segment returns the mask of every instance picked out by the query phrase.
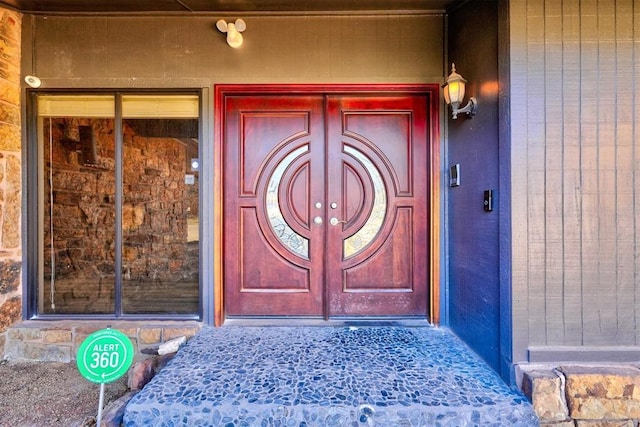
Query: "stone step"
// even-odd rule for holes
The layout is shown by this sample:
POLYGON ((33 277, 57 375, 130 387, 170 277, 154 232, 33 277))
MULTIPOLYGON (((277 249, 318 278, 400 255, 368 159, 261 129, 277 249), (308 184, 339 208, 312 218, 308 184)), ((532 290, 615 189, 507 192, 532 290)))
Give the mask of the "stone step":
POLYGON ((554 368, 533 367, 523 372, 523 391, 533 404, 534 409, 543 424, 554 425, 562 423, 581 426, 636 426, 640 415, 640 370, 637 366, 617 364, 607 366, 581 365, 565 365, 554 368))
POLYGON ((492 370, 449 331, 443 328, 421 327, 224 327, 202 329, 149 384, 128 403, 123 420, 126 426, 200 425, 215 426, 373 426, 450 426, 501 425, 538 426, 538 420, 531 405, 521 393, 508 387, 492 370))

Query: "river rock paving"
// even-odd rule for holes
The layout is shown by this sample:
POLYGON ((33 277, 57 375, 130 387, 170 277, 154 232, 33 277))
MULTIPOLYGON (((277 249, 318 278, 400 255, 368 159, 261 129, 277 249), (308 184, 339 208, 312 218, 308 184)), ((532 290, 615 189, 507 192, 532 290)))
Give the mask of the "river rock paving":
POLYGON ((537 426, 538 421, 531 406, 522 394, 506 385, 487 365, 447 329, 425 327, 238 327, 203 328, 176 356, 126 407, 124 426, 285 426, 300 427, 323 426, 537 426))

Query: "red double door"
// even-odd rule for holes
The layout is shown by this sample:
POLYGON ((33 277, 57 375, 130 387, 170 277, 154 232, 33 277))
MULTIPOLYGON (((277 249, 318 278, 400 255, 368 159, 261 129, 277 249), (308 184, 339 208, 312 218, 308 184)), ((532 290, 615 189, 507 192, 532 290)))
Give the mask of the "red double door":
POLYGON ((342 317, 427 316, 429 292, 428 267, 428 145, 428 104, 426 96, 341 96, 314 94, 307 96, 283 96, 273 95, 227 96, 224 100, 225 116, 223 128, 224 194, 224 307, 227 316, 305 316, 342 317))

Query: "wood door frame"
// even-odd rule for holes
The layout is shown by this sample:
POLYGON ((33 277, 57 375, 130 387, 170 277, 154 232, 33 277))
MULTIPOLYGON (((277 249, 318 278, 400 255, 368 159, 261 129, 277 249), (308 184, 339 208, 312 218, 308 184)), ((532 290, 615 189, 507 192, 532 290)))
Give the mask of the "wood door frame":
POLYGON ((440 88, 439 84, 268 84, 221 84, 214 86, 214 189, 213 221, 214 225, 213 260, 214 281, 213 286, 214 326, 221 326, 225 320, 224 304, 223 249, 224 211, 223 188, 224 166, 223 150, 225 114, 224 101, 226 96, 275 95, 334 95, 343 94, 348 96, 372 94, 377 95, 421 94, 427 96, 430 104, 429 127, 429 193, 428 197, 429 227, 429 321, 434 324, 440 324, 440 307, 441 223, 440 212, 441 208, 440 127, 440 88))

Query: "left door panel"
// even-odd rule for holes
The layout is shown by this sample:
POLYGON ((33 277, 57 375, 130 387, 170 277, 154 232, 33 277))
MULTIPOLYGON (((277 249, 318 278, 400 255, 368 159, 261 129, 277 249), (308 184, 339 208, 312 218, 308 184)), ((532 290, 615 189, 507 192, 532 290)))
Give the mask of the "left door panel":
POLYGON ((323 96, 283 97, 276 96, 254 97, 225 97, 224 149, 224 246, 225 258, 224 263, 225 309, 228 316, 274 315, 279 316, 294 315, 319 316, 323 314, 324 216, 325 209, 324 192, 324 143, 323 96))

